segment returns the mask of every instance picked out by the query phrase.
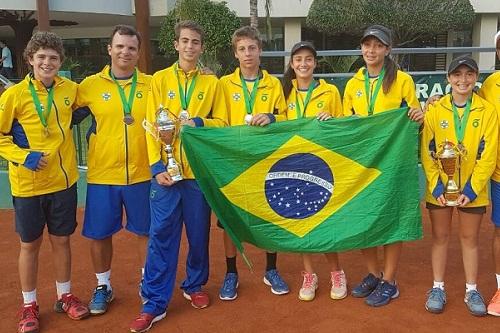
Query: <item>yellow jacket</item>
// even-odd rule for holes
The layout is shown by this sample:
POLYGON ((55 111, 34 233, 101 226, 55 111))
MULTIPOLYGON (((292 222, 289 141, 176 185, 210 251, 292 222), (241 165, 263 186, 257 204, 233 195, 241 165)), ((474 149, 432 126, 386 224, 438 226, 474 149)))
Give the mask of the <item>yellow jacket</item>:
MULTIPOLYGON (((471 207, 486 206, 489 202, 487 185, 496 165, 498 145, 498 117, 493 106, 477 94, 473 94, 471 109, 465 132, 463 144, 467 152, 466 158, 461 158, 461 167, 454 178, 461 190, 472 201, 466 206, 471 207)), ((421 140, 421 158, 427 180, 426 201, 434 204, 438 204, 435 198, 444 192, 444 186, 447 182, 447 177, 431 157, 431 152, 439 151, 439 145, 447 139, 457 145, 450 94, 447 94, 432 106, 431 104, 425 115, 425 121, 421 140)))
POLYGON ((32 98, 29 88, 29 81, 33 82, 35 89, 42 105, 46 106, 48 96, 48 92, 41 82, 32 78, 29 73, 24 80, 5 91, 0 98, 0 155, 9 161, 9 177, 13 196, 22 197, 28 197, 57 192, 71 187, 78 180, 78 173, 76 165, 76 154, 71 126, 72 107, 76 97, 77 85, 72 81, 56 76, 53 88, 54 94, 51 112, 47 120, 49 136, 46 137, 32 98), (42 153, 47 153, 48 165, 43 170, 34 171, 42 153))
MULTIPOLYGON (((343 117, 342 103, 339 91, 335 85, 329 84, 322 79, 320 79, 318 85, 313 89, 310 100, 305 111, 305 117, 315 117, 318 113, 323 112, 330 113, 332 117, 343 117)), ((287 99, 287 120, 297 119, 296 101, 297 91, 297 80, 293 78, 292 83, 293 87, 287 99)), ((299 100, 301 111, 304 112, 303 107, 303 102, 299 100)))
MULTIPOLYGON (((281 121, 286 120, 286 105, 281 84, 279 80, 270 74, 265 70, 261 70, 261 75, 257 93, 253 110, 253 114, 266 113, 272 115, 272 121, 281 121)), ((229 111, 228 116, 230 126, 241 125, 245 124, 244 120, 246 113, 245 101, 240 76, 240 70, 238 67, 233 73, 222 77, 220 80, 224 93, 225 101, 229 111)))
MULTIPOLYGON (((374 105, 374 114, 388 110, 399 108, 405 106, 416 108, 421 108, 417 99, 415 85, 410 75, 398 70, 396 76, 396 78, 387 94, 386 95, 381 87, 374 105)), ((368 103, 365 91, 365 80, 364 73, 365 67, 362 67, 347 83, 344 93, 343 106, 344 116, 355 115, 368 116, 368 103)), ((370 90, 372 93, 378 79, 375 79, 370 86, 370 90)))
MULTIPOLYGON (((219 81, 215 75, 209 75, 200 73, 198 69, 185 73, 178 67, 179 80, 185 91, 187 91, 193 77, 198 73, 196 82, 189 105, 188 110, 190 118, 195 122, 196 126, 222 127, 228 124, 226 107, 220 85, 219 81)), ((151 123, 155 122, 157 112, 160 105, 167 109, 177 117, 181 111, 181 102, 177 79, 175 72, 176 65, 175 64, 165 69, 156 72, 152 78, 148 100, 146 119, 151 123)), ((161 172, 165 171, 165 166, 167 159, 160 142, 156 141, 151 135, 147 135, 147 142, 149 161, 153 176, 161 172)), ((173 149, 175 159, 180 165, 182 170, 182 174, 185 179, 194 179, 194 175, 190 167, 182 147, 180 138, 176 138, 173 149)))
MULTIPOLYGON (((500 71, 490 75, 484 82, 481 88, 478 93, 482 97, 495 106, 497 114, 498 114, 500 118, 500 71)), ((496 168, 492 176, 492 179, 497 182, 500 182, 500 151, 497 157, 496 168)), ((499 139, 500 142, 500 136, 499 139)), ((500 144, 499 147, 500 150, 500 144)))
MULTIPOLYGON (((93 123, 89 131, 88 140, 88 164, 87 182, 93 184, 126 185, 151 180, 151 175, 146 154, 146 141, 145 132, 142 126, 142 122, 146 115, 147 97, 151 77, 138 71, 136 91, 133 103, 131 114, 134 119, 133 124, 127 125, 123 122, 124 114, 123 106, 118 89, 110 74, 110 67, 106 65, 101 72, 88 77, 81 82, 78 89, 77 107, 88 107, 93 118, 93 123)), ((124 84, 125 95, 128 100, 132 80, 131 79, 124 84)))

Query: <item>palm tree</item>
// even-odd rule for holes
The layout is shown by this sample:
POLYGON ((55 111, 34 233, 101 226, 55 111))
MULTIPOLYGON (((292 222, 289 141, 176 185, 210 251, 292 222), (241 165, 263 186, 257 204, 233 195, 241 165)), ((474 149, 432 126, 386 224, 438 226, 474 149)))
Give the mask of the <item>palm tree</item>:
MULTIPOLYGON (((266 32, 267 40, 270 41, 272 40, 272 30, 271 19, 272 1, 270 0, 265 0, 266 22, 266 32)), ((249 1, 250 9, 250 26, 256 28, 257 30, 258 26, 258 0, 251 0, 249 1)))

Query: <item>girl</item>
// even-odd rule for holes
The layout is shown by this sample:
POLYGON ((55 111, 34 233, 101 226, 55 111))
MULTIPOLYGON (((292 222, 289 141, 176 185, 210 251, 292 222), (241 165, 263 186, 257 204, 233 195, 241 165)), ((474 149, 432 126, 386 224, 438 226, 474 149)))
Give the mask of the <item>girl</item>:
POLYGON ((433 156, 439 157, 443 142, 448 141, 468 156, 458 158, 459 168, 454 177, 460 191, 457 201, 461 244, 466 283, 466 291, 464 300, 469 311, 474 315, 481 316, 486 314, 486 306, 476 287, 478 263, 478 234, 481 220, 489 201, 488 191, 486 185, 495 168, 498 143, 498 126, 495 108, 490 104, 473 92, 478 75, 478 66, 472 58, 467 56, 454 59, 450 64, 447 77, 452 91, 430 107, 425 117, 425 124, 422 137, 422 161, 427 179, 426 206, 429 210, 433 233, 432 260, 434 283, 432 288, 428 293, 428 298, 425 306, 428 311, 434 313, 442 313, 447 299, 444 288, 444 277, 452 218, 453 208, 445 192, 445 185, 448 178, 433 156))
MULTIPOLYGON (((411 120, 421 123, 423 119, 423 114, 416 96, 415 85, 411 77, 398 69, 397 65, 390 56, 392 45, 391 31, 383 26, 375 25, 366 29, 361 40, 361 52, 366 66, 360 69, 348 82, 345 89, 343 105, 344 115, 369 116, 373 114, 405 106, 409 107, 408 115, 411 120)), ((399 296, 399 292, 395 280, 395 276, 402 247, 401 242, 384 245, 384 268, 382 274, 378 268, 377 261, 377 247, 362 250, 369 273, 352 291, 353 297, 367 297, 365 303, 371 306, 382 306, 388 304, 390 300, 399 296)))
MULTIPOLYGON (((284 75, 284 94, 288 105, 287 114, 288 120, 306 117, 315 117, 321 121, 336 117, 342 116, 342 105, 339 91, 335 86, 327 83, 323 80, 316 81, 313 77, 313 73, 317 65, 317 51, 311 43, 302 41, 295 44, 292 48, 290 61, 284 75)), ((341 299, 347 297, 347 284, 345 275, 339 264, 337 253, 329 253, 325 255, 332 268, 331 273, 331 288, 330 297, 333 299, 341 299)), ((316 290, 318 287, 318 278, 314 271, 310 254, 303 254, 304 270, 302 273, 303 279, 303 283, 299 293, 299 299, 306 301, 310 301, 314 299, 316 290)))

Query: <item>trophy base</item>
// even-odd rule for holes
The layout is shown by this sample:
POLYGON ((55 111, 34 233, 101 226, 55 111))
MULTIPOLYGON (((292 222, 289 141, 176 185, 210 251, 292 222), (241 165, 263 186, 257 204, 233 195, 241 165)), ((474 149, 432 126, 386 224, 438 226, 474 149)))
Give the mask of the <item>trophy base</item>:
POLYGON ((446 201, 445 205, 449 207, 454 207, 459 206, 459 203, 456 201, 446 201))
POLYGON ((182 175, 178 175, 180 174, 176 175, 171 175, 170 174, 172 181, 177 182, 183 180, 183 179, 182 175))

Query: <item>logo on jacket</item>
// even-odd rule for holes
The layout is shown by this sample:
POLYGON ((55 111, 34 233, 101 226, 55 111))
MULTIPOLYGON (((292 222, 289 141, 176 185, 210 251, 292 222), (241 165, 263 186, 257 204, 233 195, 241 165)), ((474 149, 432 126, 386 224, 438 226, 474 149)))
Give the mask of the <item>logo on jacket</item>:
POLYGON ((317 108, 322 109, 324 106, 324 101, 319 101, 317 104, 317 108))
POLYGON ((237 93, 233 93, 232 97, 235 102, 236 100, 236 102, 240 100, 241 98, 241 94, 236 92, 237 93))
POLYGON ((448 120, 441 120, 440 123, 440 127, 443 129, 447 129, 449 127, 449 123, 448 120))
POLYGON ((67 106, 71 105, 70 104, 69 97, 64 97, 64 104, 67 106))
POLYGON ((290 110, 296 109, 295 108, 295 102, 294 104, 293 102, 289 104, 288 107, 290 110))
POLYGON ((140 99, 144 96, 143 95, 142 91, 138 91, 136 94, 136 97, 140 99))
POLYGON ((266 102, 268 99, 268 94, 263 94, 261 97, 261 101, 266 102))
POLYGON ((357 90, 355 94, 357 98, 360 98, 363 94, 363 92, 361 90, 357 90))
POLYGON ((106 92, 102 94, 102 97, 104 101, 109 101, 109 100, 111 97, 111 93, 107 92, 106 92))
POLYGON ((173 90, 169 90, 167 94, 167 95, 171 100, 175 98, 176 95, 174 91, 173 90))
POLYGON ((481 119, 478 118, 474 119, 472 123, 473 127, 477 128, 479 126, 480 120, 481 119))

